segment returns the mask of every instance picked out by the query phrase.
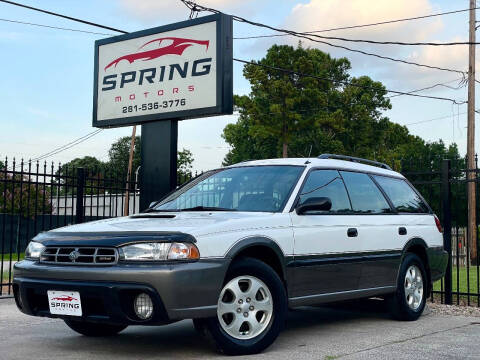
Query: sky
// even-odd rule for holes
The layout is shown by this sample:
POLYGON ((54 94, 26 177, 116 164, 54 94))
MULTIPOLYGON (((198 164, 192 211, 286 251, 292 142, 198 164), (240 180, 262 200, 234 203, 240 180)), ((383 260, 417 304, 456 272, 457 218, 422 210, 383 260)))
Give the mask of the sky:
MULTIPOLYGON (((94 41, 117 33, 77 23, 0 2, 0 158, 35 158, 95 130, 92 126, 92 110, 94 41), (20 21, 101 33, 91 34, 32 26, 9 22, 4 20, 20 21)), ((274 26, 299 31, 309 31, 376 22, 469 8, 469 0, 302 0, 198 0, 200 4, 274 26)), ((18 0, 25 4, 103 24, 130 32, 163 25, 187 19, 190 11, 178 0, 18 0)), ((385 85, 388 90, 409 91, 441 83, 447 84, 420 93, 426 95, 453 98, 460 102, 467 100, 467 87, 459 87, 460 74, 423 68, 379 59, 305 41, 304 46, 317 47, 335 57, 348 57, 352 64, 351 76, 367 75, 385 85)), ((391 121, 407 126, 410 132, 429 141, 443 140, 446 144, 456 142, 462 155, 466 152, 467 106, 444 101, 399 96, 391 99, 392 109, 384 113, 391 121)), ((468 41, 468 12, 432 18, 357 29, 332 31, 324 35, 361 39, 428 42, 468 41)), ((220 136, 225 126, 236 121, 237 115, 231 115, 181 121, 179 125, 179 149, 186 148, 194 152, 194 170, 204 170, 219 167, 229 148, 220 136)), ((346 44, 350 47, 401 59, 464 71, 468 68, 468 46, 443 47, 346 44)), ((131 135, 131 127, 105 130, 82 143, 46 159, 50 161, 65 163, 77 157, 94 156, 103 161, 108 160, 108 148, 119 137, 131 135)), ((234 40, 234 57, 248 60, 259 60, 273 43, 296 45, 299 39, 288 36, 262 39, 234 40)), ((234 94, 249 94, 249 83, 242 77, 242 65, 234 62, 234 94)), ((234 37, 268 34, 272 31, 234 22, 234 37)), ((476 128, 476 149, 480 144, 480 130, 476 128)))

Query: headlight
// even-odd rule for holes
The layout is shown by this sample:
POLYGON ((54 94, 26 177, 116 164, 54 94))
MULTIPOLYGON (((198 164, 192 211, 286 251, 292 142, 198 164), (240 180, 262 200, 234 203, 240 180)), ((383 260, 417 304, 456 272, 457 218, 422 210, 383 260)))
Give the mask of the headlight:
POLYGON ((33 260, 37 260, 39 259, 42 252, 45 248, 45 246, 40 243, 32 241, 28 244, 28 245, 25 251, 25 258, 33 260))
POLYGON ((138 243, 124 246, 120 248, 120 256, 121 260, 132 261, 154 261, 177 260, 191 260, 198 259, 200 256, 198 248, 194 244, 188 243, 167 243, 138 243))

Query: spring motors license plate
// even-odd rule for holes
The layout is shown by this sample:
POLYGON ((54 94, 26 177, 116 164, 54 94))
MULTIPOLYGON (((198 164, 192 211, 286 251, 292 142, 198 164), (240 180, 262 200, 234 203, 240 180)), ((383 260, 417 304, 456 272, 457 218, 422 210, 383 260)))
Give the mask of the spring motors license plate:
POLYGON ((80 296, 80 292, 62 291, 47 291, 50 313, 57 315, 82 316, 82 310, 80 296))

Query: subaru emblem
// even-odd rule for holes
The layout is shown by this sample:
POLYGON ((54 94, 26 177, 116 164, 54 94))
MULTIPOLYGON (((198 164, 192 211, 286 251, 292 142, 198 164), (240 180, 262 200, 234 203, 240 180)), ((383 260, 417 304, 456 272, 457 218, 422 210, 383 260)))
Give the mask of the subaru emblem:
POLYGON ((73 262, 78 259, 78 258, 80 255, 78 251, 75 250, 73 251, 69 254, 69 259, 73 262))

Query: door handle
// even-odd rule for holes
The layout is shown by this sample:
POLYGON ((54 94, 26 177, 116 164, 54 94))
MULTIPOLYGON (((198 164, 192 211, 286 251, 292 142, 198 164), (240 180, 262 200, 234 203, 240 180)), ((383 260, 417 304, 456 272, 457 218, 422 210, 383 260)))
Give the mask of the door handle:
POLYGON ((358 230, 355 228, 349 228, 347 231, 347 236, 350 237, 357 237, 358 235, 358 230))
POLYGON ((407 235, 407 229, 404 227, 399 227, 398 231, 399 235, 407 235))

